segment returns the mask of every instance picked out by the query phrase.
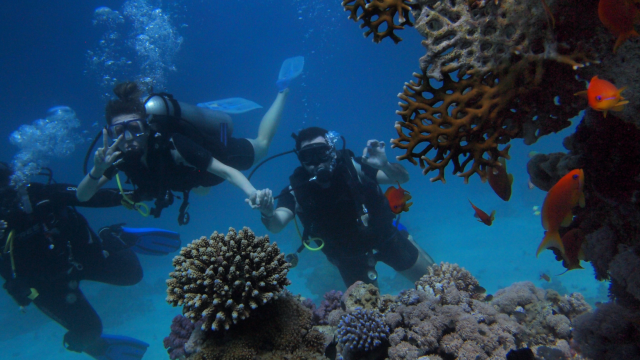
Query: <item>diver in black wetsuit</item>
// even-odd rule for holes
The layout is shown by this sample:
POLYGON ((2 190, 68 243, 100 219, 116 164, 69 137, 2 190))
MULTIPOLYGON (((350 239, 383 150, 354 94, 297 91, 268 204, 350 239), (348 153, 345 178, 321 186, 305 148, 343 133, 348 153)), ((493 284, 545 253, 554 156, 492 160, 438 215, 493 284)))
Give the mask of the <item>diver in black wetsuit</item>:
MULTIPOLYGON (((126 244, 113 237, 103 240, 92 230, 84 217, 75 210, 74 206, 93 207, 111 207, 121 205, 122 196, 115 190, 108 189, 100 190, 90 201, 82 203, 77 199, 75 185, 31 183, 23 190, 17 192, 10 184, 11 169, 5 164, 0 163, 0 275, 5 279, 4 288, 21 308, 33 303, 44 313, 68 330, 64 337, 64 345, 68 350, 87 353, 97 359, 119 359, 108 352, 110 342, 102 334, 102 324, 100 318, 78 287, 81 280, 90 280, 114 285, 125 286, 137 284, 142 278, 143 272, 136 254, 129 248, 132 244, 126 244)), ((139 351, 141 357, 146 347, 142 346, 139 351)))
POLYGON ((275 209, 271 190, 267 189, 259 191, 247 200, 250 206, 261 211, 262 221, 269 231, 280 232, 297 214, 304 226, 303 239, 314 246, 322 246, 321 250, 333 264, 337 266, 347 287, 356 281, 377 284, 376 262, 383 261, 411 281, 416 282, 434 262, 430 256, 416 244, 403 227, 394 225, 394 215, 379 185, 403 183, 409 180, 409 175, 402 165, 389 163, 384 150, 384 143, 373 140, 369 141, 362 157, 357 157, 349 150, 336 150, 335 144, 339 135, 316 126, 301 130, 296 139, 296 152, 301 164, 290 177, 290 185, 282 191, 275 209))

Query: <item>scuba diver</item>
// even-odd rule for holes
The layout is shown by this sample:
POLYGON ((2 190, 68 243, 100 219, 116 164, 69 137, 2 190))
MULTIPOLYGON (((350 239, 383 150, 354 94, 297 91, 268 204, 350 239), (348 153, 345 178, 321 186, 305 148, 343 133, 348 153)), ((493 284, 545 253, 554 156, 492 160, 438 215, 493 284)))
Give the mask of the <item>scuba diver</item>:
POLYGON ((68 330, 64 336, 63 345, 67 350, 85 353, 99 360, 130 360, 141 359, 149 345, 144 342, 125 336, 103 334, 101 319, 81 291, 79 284, 83 279, 119 286, 129 286, 137 284, 142 279, 143 271, 135 252, 158 255, 178 250, 180 246, 179 234, 159 229, 133 229, 115 225, 101 229, 98 235, 91 229, 86 219, 76 210, 75 206, 100 208, 120 205, 122 197, 117 189, 101 189, 89 202, 79 203, 74 185, 52 183, 51 172, 48 183, 32 182, 17 191, 9 182, 14 171, 5 163, 0 163, 0 275, 5 279, 4 288, 22 310, 31 303, 35 304, 42 312, 68 330))
MULTIPOLYGON (((290 185, 285 188, 278 197, 278 205, 274 209, 274 198, 271 190, 267 189, 256 192, 246 201, 252 208, 260 210, 262 221, 269 231, 277 233, 298 215, 304 227, 302 236, 303 243, 298 252, 306 247, 312 250, 321 250, 338 269, 347 287, 359 280, 377 285, 376 262, 383 261, 412 282, 418 280, 435 261, 416 244, 403 226, 397 222, 386 197, 382 192, 379 184, 406 183, 409 179, 409 175, 402 165, 388 162, 383 142, 369 140, 362 157, 355 157, 351 150, 335 150, 339 134, 317 127, 302 129, 294 138, 296 142, 295 151, 301 164, 290 177, 290 185)), ((288 262, 297 261, 294 254, 288 256, 288 262)))
POLYGON ((301 60, 293 58, 297 68, 286 67, 290 60, 285 61, 277 85, 280 90, 274 102, 261 120, 256 139, 231 138, 233 124, 229 115, 223 112, 179 102, 167 93, 151 94, 144 102, 140 100, 141 92, 137 85, 132 82, 117 85, 114 89, 117 99, 109 101, 106 107, 107 126, 103 133, 103 147, 95 152, 93 168, 87 174, 78 187, 78 200, 85 201, 91 198, 95 192, 115 176, 120 185, 117 171, 122 171, 135 188, 132 199, 126 199, 129 206, 135 208, 145 216, 149 214, 159 218, 162 209, 172 204, 174 200, 173 192, 183 192, 183 198, 178 221, 181 226, 190 221, 187 211, 189 191, 193 189, 201 193, 226 180, 240 188, 249 198, 256 190, 240 171, 248 169, 266 155, 280 121, 288 93, 289 82, 301 73, 301 60), (147 213, 140 202, 155 199, 155 207, 147 213), (108 138, 116 141, 109 147, 108 138))

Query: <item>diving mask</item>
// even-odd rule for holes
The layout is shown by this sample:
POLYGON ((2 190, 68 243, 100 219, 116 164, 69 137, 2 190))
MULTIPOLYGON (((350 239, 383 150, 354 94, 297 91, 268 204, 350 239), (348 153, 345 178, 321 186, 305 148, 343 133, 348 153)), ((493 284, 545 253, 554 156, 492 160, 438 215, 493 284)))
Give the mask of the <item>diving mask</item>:
POLYGON ((107 128, 108 135, 113 139, 116 139, 120 136, 124 134, 125 140, 130 140, 134 138, 145 134, 147 126, 146 124, 146 120, 139 118, 128 120, 109 125, 107 128))
POLYGON ((325 143, 315 143, 304 147, 298 151, 298 156, 301 163, 306 166, 317 165, 330 161, 332 158, 332 152, 333 148, 325 143))

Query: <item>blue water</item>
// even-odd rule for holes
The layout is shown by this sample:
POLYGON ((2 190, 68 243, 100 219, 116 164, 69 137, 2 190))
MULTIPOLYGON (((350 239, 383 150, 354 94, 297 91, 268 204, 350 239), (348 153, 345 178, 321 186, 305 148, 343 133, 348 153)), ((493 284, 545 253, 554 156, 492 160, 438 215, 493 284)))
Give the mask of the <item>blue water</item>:
MULTIPOLYGON (((320 126, 341 133, 347 140, 347 147, 359 154, 369 138, 385 141, 390 160, 403 152, 390 148, 389 140, 397 136, 393 124, 400 120, 397 94, 419 69, 418 58, 425 53, 420 36, 412 27, 400 32, 404 40, 398 46, 388 39, 375 45, 342 10, 339 0, 188 1, 160 2, 136 0, 154 8, 161 7, 182 40, 179 51, 169 60, 174 70, 164 69, 162 85, 178 99, 192 104, 240 96, 265 107, 235 117, 235 137, 255 137, 262 116, 277 94, 276 82, 282 60, 297 55, 305 56, 305 72, 291 84, 291 91, 281 125, 270 149, 270 155, 291 149, 294 144, 289 134, 307 126, 320 126)), ((467 185, 447 171, 447 184, 428 182, 433 173, 423 177, 421 169, 403 161, 412 179, 402 187, 410 191, 415 205, 401 219, 417 241, 436 260, 457 263, 471 271, 490 294, 514 282, 529 280, 540 286, 549 284, 538 279, 542 272, 552 275, 565 271, 549 250, 536 259, 535 252, 544 231, 532 208, 543 204, 545 192, 527 187, 526 165, 530 150, 546 153, 562 151, 562 139, 573 131, 579 119, 572 119, 573 126, 526 147, 520 138, 513 141, 508 169, 515 177, 511 201, 505 203, 475 175, 467 185), (486 211, 497 210, 496 220, 490 228, 476 221, 467 199, 486 211)), ((62 105, 72 107, 81 123, 78 133, 85 139, 92 138, 104 122, 105 86, 87 63, 87 51, 95 51, 106 28, 93 25, 94 10, 102 5, 121 12, 124 1, 8 1, 0 2, 2 50, 0 54, 0 138, 6 139, 20 126, 45 117, 49 108, 62 105)), ((164 282, 171 268, 171 257, 140 256, 146 274, 142 282, 134 287, 120 288, 86 282, 81 287, 104 321, 105 332, 133 336, 151 344, 146 359, 168 359, 162 344, 173 316, 181 311, 164 303, 164 282)), ((267 234, 257 212, 245 205, 242 191, 225 182, 203 197, 191 195, 191 224, 181 227, 176 223, 178 204, 164 211, 160 219, 143 218, 123 208, 81 210, 94 228, 125 221, 132 227, 160 227, 181 232, 183 244, 199 236, 247 225, 259 235, 267 234)), ((0 296, 2 358, 80 359, 89 357, 66 351, 61 345, 64 329, 31 306, 23 314, 3 291, 0 296)), ((344 288, 338 274, 322 255, 304 251, 300 257, 300 265, 290 272, 291 291, 317 300, 325 291, 344 288)), ((581 292, 592 301, 603 300, 607 285, 595 281, 588 263, 585 270, 578 270, 553 278, 552 286, 562 292, 581 292)), ((298 163, 293 155, 276 159, 260 169, 251 181, 258 188, 282 189, 298 163)), ((83 177, 81 165, 88 143, 83 143, 68 157, 49 159, 57 181, 77 184, 83 177)), ((394 293, 413 285, 395 275, 391 269, 379 263, 381 292, 394 293)), ((280 233, 268 235, 286 252, 293 252, 300 244, 293 225, 280 233)), ((118 51, 134 61, 117 77, 135 77, 140 73, 133 48, 124 46, 118 51)), ((9 162, 18 149, 4 140, 0 144, 1 160, 9 162)), ((120 33, 130 37, 130 27, 120 33)))

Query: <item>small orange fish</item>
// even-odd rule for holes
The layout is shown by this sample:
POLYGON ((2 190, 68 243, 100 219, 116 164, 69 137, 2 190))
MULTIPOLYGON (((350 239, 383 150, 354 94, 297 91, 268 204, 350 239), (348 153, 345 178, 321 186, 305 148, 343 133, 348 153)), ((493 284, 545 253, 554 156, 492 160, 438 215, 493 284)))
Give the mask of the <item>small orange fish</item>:
POLYGON ((394 214, 398 214, 404 211, 409 211, 409 207, 414 203, 408 203, 406 202, 412 198, 409 192, 401 187, 398 182, 398 188, 391 186, 386 190, 385 195, 388 200, 391 210, 394 214))
POLYGON ((604 112, 604 117, 606 117, 608 111, 622 111, 624 107, 629 101, 625 100, 620 93, 626 89, 624 87, 618 90, 615 85, 605 80, 598 79, 598 76, 594 76, 590 82, 587 90, 576 93, 573 95, 585 96, 588 100, 589 106, 595 110, 604 112))
POLYGON ((628 38, 640 36, 634 29, 634 20, 637 15, 637 10, 632 1, 626 0, 600 0, 598 7, 598 14, 601 21, 604 25, 617 39, 613 50, 614 54, 617 50, 628 38))
POLYGON ((570 172, 560 179, 549 191, 544 201, 542 209, 542 224, 544 229, 547 230, 544 237, 537 250, 536 257, 546 248, 555 247, 560 251, 565 259, 567 254, 559 234, 559 228, 569 226, 573 218, 572 209, 579 204, 582 208, 586 205, 583 191, 584 181, 584 173, 582 169, 575 169, 570 172))
POLYGON ((569 231, 562 237, 562 241, 565 251, 563 258, 563 265, 567 270, 567 271, 575 269, 584 269, 580 264, 580 260, 585 260, 585 255, 582 249, 582 245, 585 239, 585 234, 580 228, 576 228, 569 231))
POLYGON ((470 203, 472 207, 475 211, 474 217, 478 218, 478 221, 483 223, 487 225, 487 226, 491 226, 493 221, 495 220, 495 216, 496 210, 492 211, 491 215, 489 215, 485 212, 477 207, 469 200, 470 203))
POLYGON ((543 280, 549 282, 551 281, 551 279, 549 275, 545 273, 542 273, 540 276, 539 280, 543 280))
POLYGON ((507 174, 506 162, 502 157, 499 161, 501 166, 492 167, 488 167, 487 175, 488 179, 490 185, 494 191, 501 199, 505 201, 509 201, 512 192, 513 176, 512 174, 507 174))

